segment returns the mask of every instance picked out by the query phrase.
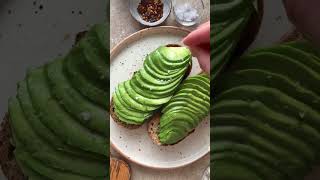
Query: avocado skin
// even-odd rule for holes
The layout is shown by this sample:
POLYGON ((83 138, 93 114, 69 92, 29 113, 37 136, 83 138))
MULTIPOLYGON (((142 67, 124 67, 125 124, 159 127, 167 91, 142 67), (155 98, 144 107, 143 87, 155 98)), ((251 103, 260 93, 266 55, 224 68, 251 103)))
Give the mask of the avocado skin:
POLYGON ((187 136, 190 132, 194 130, 201 121, 209 114, 210 102, 210 80, 207 74, 201 74, 191 77, 187 78, 179 87, 177 91, 170 101, 166 104, 162 110, 162 114, 160 119, 160 123, 158 135, 161 144, 165 145, 169 145, 174 144, 178 142, 187 136))
POLYGON ((161 46, 149 54, 145 59, 143 67, 139 71, 135 72, 132 78, 124 82, 119 83, 112 97, 114 107, 112 109, 117 122, 127 126, 133 126, 137 127, 143 124, 148 119, 158 110, 171 99, 171 98, 188 71, 192 63, 190 50, 184 47, 169 47, 161 46))
POLYGON ((109 48, 105 42, 106 34, 106 25, 94 25, 86 34, 72 49, 66 56, 40 67, 28 70, 25 80, 18 83, 18 90, 17 97, 10 98, 8 111, 10 116, 9 120, 12 132, 15 159, 25 175, 28 179, 41 180, 51 179, 54 180, 100 180, 109 178, 109 173, 107 169, 109 168, 109 145, 108 141, 109 125, 107 112, 108 106, 108 78, 109 48))
POLYGON ((251 172, 255 173, 257 179, 277 179, 281 180, 290 179, 301 180, 319 160, 320 117, 319 100, 320 60, 319 51, 307 41, 298 41, 256 50, 234 61, 234 65, 213 82, 215 96, 211 108, 211 126, 212 146, 211 157, 219 157, 219 159, 210 158, 214 173, 211 177, 217 180, 227 179, 234 176, 227 173, 227 169, 236 167, 241 178, 251 172), (239 159, 240 156, 250 157, 250 159, 239 159), (267 170, 271 170, 269 174, 267 170))

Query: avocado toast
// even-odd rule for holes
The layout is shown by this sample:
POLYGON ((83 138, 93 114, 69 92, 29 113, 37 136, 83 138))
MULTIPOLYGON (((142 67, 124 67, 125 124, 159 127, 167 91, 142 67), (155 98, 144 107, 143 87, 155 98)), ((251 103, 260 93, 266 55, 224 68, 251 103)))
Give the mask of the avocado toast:
POLYGON ((257 180, 261 179, 284 180, 288 179, 299 180, 303 178, 319 160, 320 116, 319 94, 320 68, 320 52, 307 41, 296 41, 254 51, 235 61, 229 70, 216 79, 213 84, 215 88, 215 96, 211 110, 211 133, 212 137, 211 148, 211 164, 214 169, 210 177, 216 180, 229 179, 245 180, 252 179, 257 180))
POLYGON ((192 59, 190 50, 185 47, 178 47, 169 45, 167 46, 161 46, 149 54, 145 59, 142 67, 139 71, 135 72, 131 79, 120 83, 113 94, 111 102, 110 111, 114 121, 123 126, 129 128, 136 128, 142 125, 147 120, 153 116, 156 111, 160 109, 163 105, 169 101, 180 84, 190 71, 192 59))
POLYGON ((212 20, 211 23, 211 30, 210 34, 211 38, 210 43, 212 48, 211 51, 211 79, 214 80, 223 70, 229 63, 230 59, 240 55, 245 51, 255 38, 256 34, 257 34, 260 27, 261 22, 263 13, 263 0, 215 0, 211 2, 211 6, 210 15, 212 20))
POLYGON ((18 83, 17 96, 9 99, 8 115, 2 125, 1 134, 5 137, 1 139, 0 151, 4 153, 4 157, 0 158, 1 167, 9 180, 20 179, 44 180, 48 179, 55 180, 95 180, 108 178, 109 150, 108 136, 109 132, 108 109, 108 89, 109 47, 107 37, 107 25, 95 25, 80 39, 65 57, 53 61, 43 66, 29 70, 25 79, 18 83))
POLYGON ((208 75, 204 73, 187 78, 180 86, 177 91, 167 104, 163 108, 160 113, 153 117, 153 119, 149 122, 148 131, 151 138, 155 144, 160 145, 172 145, 177 143, 187 137, 209 113, 210 105, 210 80, 208 75))

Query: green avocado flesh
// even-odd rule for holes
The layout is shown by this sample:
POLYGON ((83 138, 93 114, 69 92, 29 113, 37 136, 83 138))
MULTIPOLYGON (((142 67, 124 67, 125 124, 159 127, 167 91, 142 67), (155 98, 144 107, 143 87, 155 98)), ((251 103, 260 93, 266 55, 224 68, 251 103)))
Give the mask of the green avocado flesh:
POLYGON ((161 143, 165 145, 174 144, 178 142, 187 136, 191 131, 195 129, 200 122, 209 114, 210 102, 210 81, 209 77, 205 74, 201 74, 191 77, 187 78, 180 86, 177 91, 168 103, 164 107, 162 110, 162 115, 160 119, 160 124, 158 132, 158 136, 161 143))
POLYGON ((237 46, 239 42, 245 28, 248 23, 251 16, 255 13, 257 13, 254 6, 255 0, 227 0, 229 1, 221 0, 215 0, 211 2, 211 18, 215 20, 211 22, 211 31, 210 33, 211 39, 210 43, 212 47, 216 47, 211 49, 211 79, 214 80, 226 66, 234 53, 237 46))
POLYGON ((217 78, 213 83, 215 96, 211 108, 211 163, 214 169, 211 177, 216 180, 233 179, 249 179, 302 180, 311 169, 318 162, 320 146, 320 90, 319 86, 320 78, 320 53, 308 41, 300 41, 279 45, 269 48, 260 49, 252 52, 235 61, 230 69, 217 78), (233 169, 238 174, 230 173, 233 169))
POLYGON ((9 99, 9 105, 10 125, 12 130, 13 144, 15 147, 14 154, 18 164, 28 179, 41 180, 101 180, 108 179, 109 175, 109 148, 108 137, 109 133, 108 104, 108 89, 109 47, 105 44, 107 25, 94 25, 63 59, 57 59, 43 66, 29 70, 25 79, 18 83, 17 96, 9 99))
POLYGON ((131 79, 119 84, 113 94, 114 111, 120 121, 132 125, 141 125, 154 114, 154 112, 160 108, 169 101, 176 90, 182 81, 191 65, 191 52, 186 47, 167 47, 161 46, 147 56, 144 62, 143 68, 136 72, 131 79))

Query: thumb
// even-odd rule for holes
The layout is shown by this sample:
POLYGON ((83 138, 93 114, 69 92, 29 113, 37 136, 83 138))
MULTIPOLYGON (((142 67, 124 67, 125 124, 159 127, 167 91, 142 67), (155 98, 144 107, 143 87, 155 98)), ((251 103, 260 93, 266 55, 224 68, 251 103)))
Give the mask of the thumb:
POLYGON ((202 70, 209 74, 210 76, 210 67, 211 69, 210 62, 210 51, 208 51, 204 49, 199 47, 193 46, 194 47, 190 47, 191 51, 193 56, 196 57, 202 70))

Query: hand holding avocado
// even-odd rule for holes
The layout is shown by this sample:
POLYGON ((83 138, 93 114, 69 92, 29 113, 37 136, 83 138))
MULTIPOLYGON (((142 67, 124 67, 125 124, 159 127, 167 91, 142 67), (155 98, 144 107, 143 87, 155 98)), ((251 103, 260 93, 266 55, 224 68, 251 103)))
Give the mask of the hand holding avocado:
POLYGON ((210 21, 209 21, 199 26, 199 28, 190 33, 188 36, 183 39, 183 43, 188 46, 192 52, 193 56, 197 57, 198 60, 201 68, 207 73, 210 74, 210 21))

